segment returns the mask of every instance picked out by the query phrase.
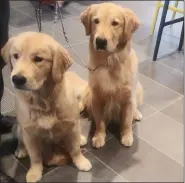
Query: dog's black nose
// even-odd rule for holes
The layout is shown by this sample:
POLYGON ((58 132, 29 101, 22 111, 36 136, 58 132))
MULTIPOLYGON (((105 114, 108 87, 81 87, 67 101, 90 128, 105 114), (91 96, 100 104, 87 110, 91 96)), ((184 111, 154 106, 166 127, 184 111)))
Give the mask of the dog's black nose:
POLYGON ((103 38, 97 37, 96 40, 96 48, 101 50, 105 50, 107 45, 107 40, 103 38))
POLYGON ((21 86, 25 84, 27 79, 23 76, 19 75, 13 75, 12 80, 13 83, 18 86, 21 86))

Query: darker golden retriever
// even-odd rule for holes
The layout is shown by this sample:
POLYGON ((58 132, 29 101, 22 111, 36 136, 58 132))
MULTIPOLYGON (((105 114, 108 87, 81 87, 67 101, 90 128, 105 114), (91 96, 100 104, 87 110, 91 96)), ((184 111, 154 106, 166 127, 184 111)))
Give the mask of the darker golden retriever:
POLYGON ((122 7, 112 3, 102 3, 100 4, 95 4, 88 7, 81 15, 81 19, 86 31, 86 35, 90 36, 89 47, 89 69, 90 67, 89 79, 90 93, 88 101, 91 103, 86 105, 91 108, 93 117, 96 123, 96 130, 92 142, 93 147, 98 148, 102 147, 105 143, 106 131, 106 121, 115 120, 120 121, 121 143, 125 146, 131 146, 133 142, 132 119, 141 120, 142 114, 138 111, 138 107, 142 102, 143 94, 143 90, 138 80, 138 61, 135 53, 132 47, 131 42, 132 34, 136 31, 140 24, 139 20, 132 10, 122 7))

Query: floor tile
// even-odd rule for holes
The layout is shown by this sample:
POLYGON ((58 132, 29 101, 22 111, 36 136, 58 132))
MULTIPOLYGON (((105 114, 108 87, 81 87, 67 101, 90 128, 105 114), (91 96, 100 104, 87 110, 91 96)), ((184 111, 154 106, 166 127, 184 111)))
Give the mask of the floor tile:
POLYGON ((91 155, 88 153, 86 153, 85 156, 91 161, 93 168, 88 172, 82 172, 77 170, 73 165, 69 166, 60 167, 48 174, 44 176, 44 178, 40 181, 43 182, 85 182, 111 182, 116 179, 118 179, 121 181, 119 182, 124 182, 125 180, 112 171, 107 167, 91 155))
POLYGON ((27 170, 11 155, 7 156, 2 158, 2 156, 0 161, 2 170, 8 175, 13 178, 18 182, 25 182, 26 174, 27 170))
MULTIPOLYGON (((53 37, 54 37, 55 40, 64 46, 67 44, 63 35, 63 33, 55 29, 56 26, 53 24, 49 22, 43 22, 42 25, 42 32, 47 34, 53 37)), ((23 32, 25 32, 32 31, 37 32, 39 31, 38 26, 39 25, 35 24, 34 25, 23 27, 19 29, 17 29, 14 31, 12 32, 10 29, 10 36, 15 36, 23 32)), ((76 41, 71 40, 71 43, 76 43, 76 41)))
POLYGON ((179 163, 183 164, 183 136, 183 125, 166 116, 159 112, 158 112, 140 123, 139 123, 133 127, 134 134, 135 134, 151 144, 179 163))
POLYGON ((62 9, 62 15, 66 18, 70 18, 75 17, 80 15, 81 11, 75 7, 69 4, 69 5, 62 9))
POLYGON ((25 26, 31 25, 36 23, 36 20, 33 18, 13 8, 11 8, 10 11, 10 22, 9 22, 11 26, 16 27, 14 28, 19 28, 25 26))
MULTIPOLYGON (((66 34, 70 42, 73 44, 77 43, 82 42, 88 39, 88 38, 85 34, 85 30, 82 24, 80 24, 77 22, 71 19, 64 19, 63 22, 64 28, 66 32, 66 34)), ((62 26, 60 20, 58 23, 57 21, 56 29, 60 31, 61 33, 62 31, 62 26)))
POLYGON ((103 2, 104 1, 94 0, 86 1, 88 0, 82 1, 84 0, 80 1, 76 1, 75 3, 75 1, 71 3, 71 7, 72 6, 81 11, 81 12, 85 10, 89 5, 103 2))
POLYGON ((82 24, 81 19, 80 21, 80 16, 76 16, 78 17, 73 17, 72 20, 73 20, 81 24, 82 24))
MULTIPOLYGON (((20 159, 16 158, 18 162, 19 161, 27 170, 30 168, 30 161, 29 157, 25 157, 27 158, 20 159)), ((48 167, 44 166, 43 175, 44 175, 49 172, 56 168, 58 166, 52 166, 48 167)))
POLYGON ((184 96, 183 98, 174 103, 166 108, 164 108, 161 112, 175 120, 182 124, 184 124, 184 114, 183 110, 184 106, 184 96))
POLYGON ((149 61, 145 61, 139 64, 139 72, 148 77, 156 81, 173 90, 183 95, 184 91, 184 79, 183 74, 177 71, 172 68, 166 66, 158 63, 159 62, 149 61))
MULTIPOLYGON (((156 42, 156 37, 153 37, 149 36, 144 39, 136 42, 137 41, 134 41, 133 48, 138 51, 144 54, 146 58, 145 60, 146 60, 149 58, 147 57, 152 58, 153 56, 154 50, 156 42)), ((164 55, 165 55, 173 51, 176 51, 178 47, 178 40, 177 42, 175 38, 175 41, 170 42, 172 43, 167 42, 164 40, 161 41, 159 50, 158 57, 159 58, 164 55)), ((139 35, 138 36, 139 38, 139 35)))
POLYGON ((13 94, 6 88, 4 89, 4 93, 1 104, 1 112, 4 113, 9 112, 15 110, 15 99, 13 94))
POLYGON ((142 52, 135 50, 136 55, 138 60, 138 62, 142 62, 150 59, 150 57, 145 54, 142 53, 142 52))
MULTIPOLYGON (((83 27, 78 23, 70 19, 65 19, 63 20, 65 29, 67 34, 67 36, 71 44, 76 44, 84 41, 88 39, 87 38, 85 35, 85 32, 83 27), (70 27, 73 26, 75 27, 70 27)), ((55 24, 54 24, 51 22, 42 22, 42 32, 46 33, 53 37, 60 43, 63 45, 66 45, 67 43, 63 35, 62 28, 60 22, 58 22, 55 24)), ((13 33, 10 29, 11 36, 14 36, 18 34, 19 33, 27 31, 34 31, 38 32, 39 31, 38 26, 35 21, 35 24, 30 26, 26 26, 19 29, 16 29, 13 33)))
POLYGON ((184 54, 182 51, 181 53, 177 52, 175 53, 169 55, 169 56, 159 59, 158 58, 158 62, 162 63, 168 66, 178 70, 179 71, 183 73, 184 71, 184 54))
POLYGON ((143 105, 142 103, 142 105, 139 109, 141 112, 143 116, 143 120, 144 119, 148 117, 154 113, 156 112, 156 110, 144 103, 143 105))
POLYGON ((25 182, 25 177, 26 169, 16 160, 12 154, 14 153, 17 146, 17 141, 11 133, 7 134, 5 134, 1 136, 0 149, 1 149, 0 154, 0 166, 5 173, 10 176, 14 178, 18 181, 21 182, 25 182))
MULTIPOLYGON (((50 6, 44 4, 41 6, 42 12, 41 16, 42 20, 42 21, 46 22, 49 21, 53 21, 54 19, 55 12, 52 10, 50 6)), ((80 15, 80 11, 74 7, 69 5, 70 6, 67 6, 61 10, 62 15, 66 18, 68 18, 75 17, 80 15)), ((26 6, 18 8, 17 9, 23 12, 36 19, 35 8, 37 8, 37 6, 33 5, 26 6)))
MULTIPOLYGON (((42 13, 41 15, 42 21, 46 22, 45 21, 47 22, 48 21, 53 21, 54 17, 54 13, 50 7, 46 5, 42 5, 42 11, 41 9, 42 13)), ((33 18, 36 19, 36 15, 35 8, 37 8, 37 6, 33 5, 29 6, 31 5, 27 6, 23 6, 25 7, 16 8, 20 11, 23 12, 33 18)))
POLYGON ((32 4, 33 4, 37 1, 30 1, 26 0, 28 1, 17 0, 15 1, 10 1, 10 7, 14 8, 18 8, 26 6, 32 6, 32 4))
POLYGON ((182 97, 181 95, 173 91, 158 83, 157 83, 149 78, 141 74, 139 74, 139 79, 144 89, 144 102, 148 105, 157 110, 160 110, 164 108, 173 103, 182 97))
POLYGON ((78 61, 79 59, 81 60, 86 64, 88 64, 88 53, 89 55, 88 46, 89 42, 87 41, 85 41, 85 42, 74 45, 73 46, 74 51, 75 49, 76 54, 74 54, 72 50, 69 48, 71 53, 73 54, 73 57, 76 58, 74 59, 78 61), (78 55, 79 58, 77 58, 78 55), (77 53, 77 56, 76 55, 77 53))
POLYGON ((176 181, 183 182, 183 167, 147 143, 141 139, 134 136, 135 139, 132 147, 128 148, 123 147, 116 138, 110 139, 103 148, 96 150, 92 150, 93 155, 95 155, 99 159, 109 166, 114 170, 121 175, 130 182, 171 182, 176 181))

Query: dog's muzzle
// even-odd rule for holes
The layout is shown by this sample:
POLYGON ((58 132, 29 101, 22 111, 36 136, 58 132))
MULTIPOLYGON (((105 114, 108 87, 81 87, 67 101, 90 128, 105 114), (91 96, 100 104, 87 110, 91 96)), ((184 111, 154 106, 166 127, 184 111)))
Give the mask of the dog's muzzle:
POLYGON ((103 38, 97 37, 95 42, 96 44, 96 49, 99 50, 106 50, 107 46, 107 40, 103 38))
POLYGON ((19 75, 13 75, 12 80, 12 81, 16 88, 21 88, 19 89, 23 88, 26 83, 27 79, 23 76, 19 75))

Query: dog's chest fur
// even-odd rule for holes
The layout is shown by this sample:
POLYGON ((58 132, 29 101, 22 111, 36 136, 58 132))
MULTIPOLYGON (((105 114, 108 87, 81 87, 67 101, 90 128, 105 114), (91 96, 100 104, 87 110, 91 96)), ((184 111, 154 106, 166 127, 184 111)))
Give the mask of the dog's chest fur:
POLYGON ((71 117, 69 112, 67 113, 66 111, 69 106, 66 105, 61 102, 59 98, 53 98, 52 96, 44 98, 39 95, 35 95, 29 94, 28 95, 24 95, 24 99, 28 105, 29 116, 28 117, 28 123, 23 125, 28 133, 35 133, 41 137, 45 139, 59 139, 64 135, 70 130, 73 128, 74 123, 71 122, 75 120, 71 117))
POLYGON ((109 66, 109 62, 107 67, 102 67, 98 68, 95 72, 89 75, 89 83, 92 90, 92 92, 93 96, 98 97, 98 99, 101 103, 103 105, 104 117, 108 120, 115 120, 120 119, 120 112, 122 109, 125 102, 131 98, 133 88, 132 88, 134 80, 133 75, 133 74, 128 66, 123 62, 121 63, 118 58, 118 60, 116 60, 112 59, 109 66))

